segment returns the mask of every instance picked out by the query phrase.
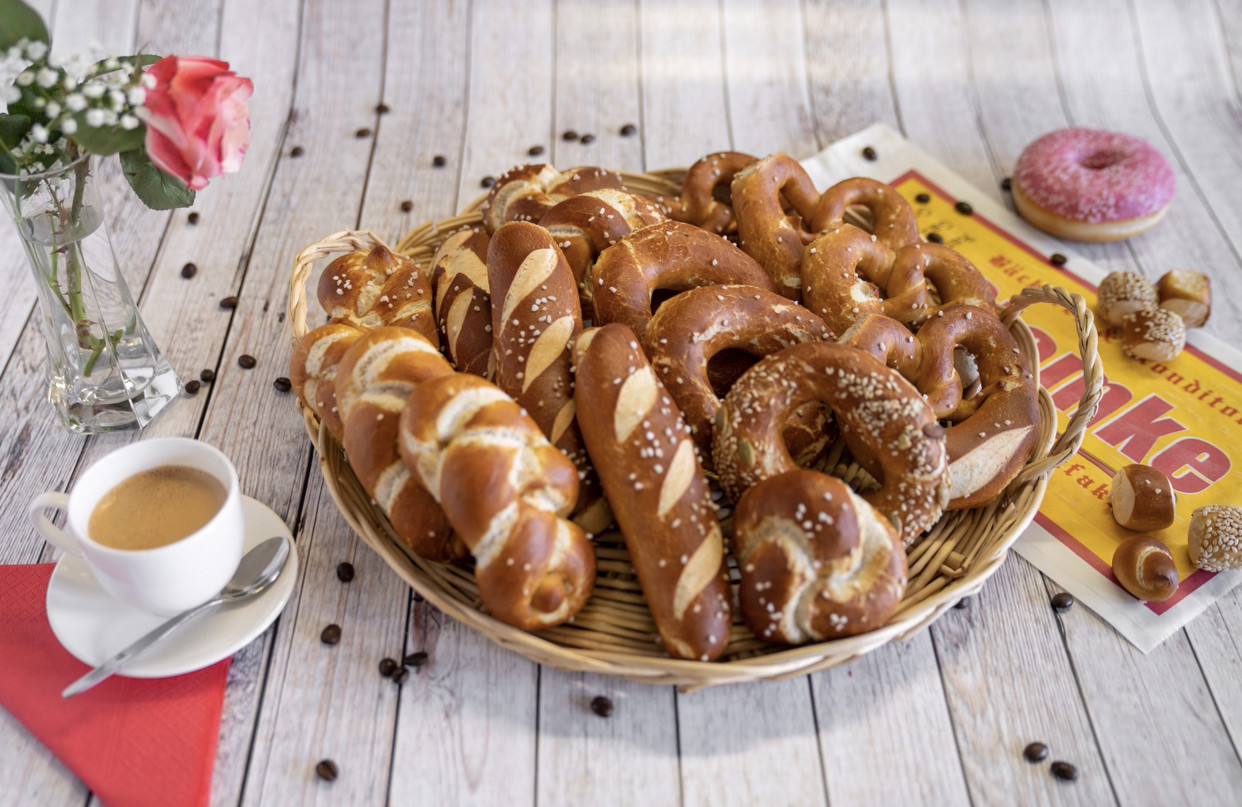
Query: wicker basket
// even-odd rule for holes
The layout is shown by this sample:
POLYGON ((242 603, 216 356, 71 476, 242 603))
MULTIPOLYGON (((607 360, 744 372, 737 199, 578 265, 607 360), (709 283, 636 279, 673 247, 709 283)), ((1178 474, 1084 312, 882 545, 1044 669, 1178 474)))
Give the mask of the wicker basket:
MULTIPOLYGON (((786 678, 842 665, 895 639, 906 639, 931 623, 962 598, 976 593, 1006 559, 1008 548, 1034 516, 1042 500, 1050 471, 1076 452, 1099 400, 1103 378, 1092 315, 1082 297, 1047 285, 1016 294, 1002 316, 1033 368, 1039 367, 1033 337, 1018 315, 1028 305, 1047 301, 1067 308, 1075 318, 1086 383, 1084 395, 1064 434, 1055 435, 1057 415, 1047 391, 1040 389, 1041 434, 1037 447, 1019 475, 997 499, 985 507, 948 513, 909 554, 909 585, 900 607, 885 626, 862 635, 792 648, 765 643, 755 638, 736 615, 728 649, 720 661, 706 662, 670 659, 662 649, 620 534, 596 535, 598 576, 594 595, 572 623, 530 634, 494 619, 483 609, 472 570, 427 561, 408 552, 354 476, 341 447, 312 411, 298 402, 308 435, 316 448, 326 485, 348 523, 404 580, 438 609, 475 629, 493 641, 539 663, 563 670, 606 674, 645 683, 678 685, 685 689, 740 682, 786 678)), ((307 283, 318 262, 355 250, 371 248, 382 242, 370 232, 343 231, 306 248, 297 257, 290 288, 289 317, 295 340, 307 332, 307 283)), ((406 235, 394 249, 426 267, 445 236, 462 227, 480 225, 481 198, 456 217, 423 224, 406 235)), ((678 195, 684 169, 648 174, 622 174, 629 190, 647 195, 678 195)), ((865 475, 847 457, 828 458, 827 468, 856 486, 865 475)))

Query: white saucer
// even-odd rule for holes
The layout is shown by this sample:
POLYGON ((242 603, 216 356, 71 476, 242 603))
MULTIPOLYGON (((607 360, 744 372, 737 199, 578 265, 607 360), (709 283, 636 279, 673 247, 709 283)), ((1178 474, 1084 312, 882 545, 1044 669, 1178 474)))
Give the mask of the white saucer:
MULTIPOLYGON (((267 538, 281 534, 291 541, 291 552, 281 575, 267 590, 243 602, 222 606, 190 622, 128 664, 118 675, 140 678, 170 677, 201 669, 223 659, 250 643, 272 624, 287 603, 297 579, 298 559, 289 528, 275 512, 253 498, 243 496, 243 510, 246 528, 245 551, 267 538)), ((55 635, 68 652, 89 666, 96 666, 166 620, 116 600, 102 589, 82 559, 66 554, 57 564, 50 579, 46 601, 49 622, 55 635)))

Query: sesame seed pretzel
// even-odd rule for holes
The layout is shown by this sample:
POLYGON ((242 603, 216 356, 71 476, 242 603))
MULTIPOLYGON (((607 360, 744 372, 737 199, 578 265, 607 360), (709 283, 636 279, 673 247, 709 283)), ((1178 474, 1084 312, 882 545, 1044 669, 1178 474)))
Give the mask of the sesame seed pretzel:
POLYGON ((812 230, 816 232, 834 228, 843 223, 845 213, 849 208, 857 206, 866 208, 871 215, 872 229, 879 241, 894 250, 922 241, 914 212, 908 202, 890 186, 870 178, 856 177, 841 181, 827 189, 820 198, 811 220, 812 230))
POLYGON ((778 153, 766 156, 743 169, 734 177, 731 187, 734 213, 737 219, 739 246, 767 270, 777 292, 790 299, 798 299, 801 291, 800 268, 805 247, 815 236, 804 228, 803 221, 809 223, 819 201, 819 195, 809 175, 797 162, 787 155, 778 153))

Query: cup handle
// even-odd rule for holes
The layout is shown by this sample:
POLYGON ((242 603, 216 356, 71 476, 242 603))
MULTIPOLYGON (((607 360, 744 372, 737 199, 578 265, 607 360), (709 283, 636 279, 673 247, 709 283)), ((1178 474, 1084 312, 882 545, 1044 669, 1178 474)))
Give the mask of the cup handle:
POLYGON ((53 491, 40 494, 29 505, 28 512, 35 527, 42 537, 63 551, 82 558, 82 551, 76 539, 53 524, 43 511, 47 509, 67 509, 69 502, 69 494, 53 491))

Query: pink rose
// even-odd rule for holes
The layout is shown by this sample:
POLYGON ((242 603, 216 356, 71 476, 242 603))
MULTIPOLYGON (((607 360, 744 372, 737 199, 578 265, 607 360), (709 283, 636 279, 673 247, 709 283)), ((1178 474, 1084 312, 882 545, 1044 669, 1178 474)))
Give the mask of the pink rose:
POLYGON ((148 111, 145 147, 153 163, 162 170, 181 179, 193 190, 202 190, 211 178, 239 170, 249 143, 250 120, 246 102, 253 92, 253 83, 229 70, 229 63, 212 58, 167 56, 146 70, 155 80, 155 86, 147 90, 145 104, 148 111))

